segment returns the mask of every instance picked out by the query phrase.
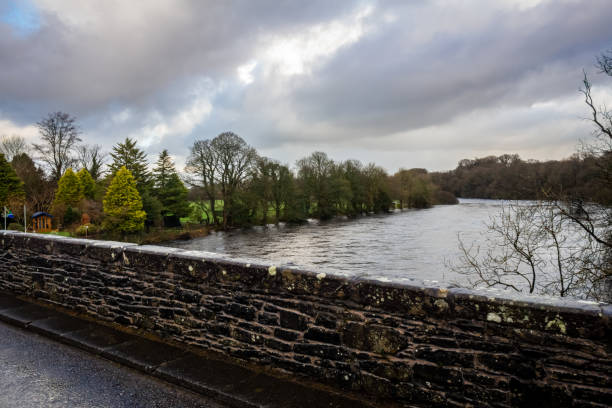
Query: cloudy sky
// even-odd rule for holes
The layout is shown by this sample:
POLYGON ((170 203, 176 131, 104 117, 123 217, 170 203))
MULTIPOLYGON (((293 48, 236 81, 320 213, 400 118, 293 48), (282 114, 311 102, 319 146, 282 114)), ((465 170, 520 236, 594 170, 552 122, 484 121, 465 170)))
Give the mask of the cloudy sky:
POLYGON ((35 141, 35 123, 49 112, 60 110, 76 115, 85 142, 101 144, 108 150, 117 142, 131 136, 152 156, 167 148, 181 167, 193 140, 211 138, 224 131, 233 130, 264 155, 288 164, 318 149, 338 160, 353 158, 366 162, 374 161, 393 172, 400 167, 424 167, 431 170, 453 169, 461 158, 517 152, 525 158, 558 159, 571 155, 580 139, 589 140, 591 130, 579 92, 583 68, 594 78, 597 99, 612 104, 612 82, 596 73, 594 56, 612 47, 612 8, 609 0, 397 0, 381 1, 278 0, 274 1, 126 0, 0 0, 0 135, 18 134, 35 141))

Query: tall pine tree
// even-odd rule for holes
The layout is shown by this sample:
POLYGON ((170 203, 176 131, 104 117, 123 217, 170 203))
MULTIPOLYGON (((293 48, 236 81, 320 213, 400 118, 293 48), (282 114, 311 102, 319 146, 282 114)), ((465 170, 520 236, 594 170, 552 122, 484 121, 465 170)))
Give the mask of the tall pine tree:
POLYGON ((187 199, 188 190, 178 176, 173 162, 165 148, 160 154, 153 172, 154 191, 162 206, 161 213, 164 217, 175 216, 179 218, 187 216, 189 212, 189 205, 187 199))
POLYGON ((169 181, 170 177, 174 174, 176 174, 176 171, 174 163, 169 155, 167 150, 165 148, 160 154, 155 167, 153 173, 154 188, 158 190, 164 189, 169 181))
POLYGON ((170 175, 166 184, 162 189, 158 190, 157 196, 162 204, 162 216, 175 216, 179 218, 187 216, 190 210, 189 203, 187 199, 188 191, 176 173, 170 175))
POLYGON ((110 155, 113 161, 109 166, 111 175, 113 176, 123 167, 130 171, 137 185, 138 190, 141 193, 147 188, 150 181, 150 174, 148 170, 148 166, 147 157, 145 152, 136 147, 136 141, 126 137, 125 141, 114 146, 110 155))

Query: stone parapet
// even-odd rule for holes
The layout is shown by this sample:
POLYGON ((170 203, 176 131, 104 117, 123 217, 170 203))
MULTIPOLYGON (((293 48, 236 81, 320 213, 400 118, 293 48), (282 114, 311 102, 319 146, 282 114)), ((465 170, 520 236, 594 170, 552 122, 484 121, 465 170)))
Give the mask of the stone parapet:
POLYGON ((532 296, 518 296, 502 291, 479 291, 448 287, 439 287, 396 281, 352 278, 230 258, 210 253, 169 248, 1 231, 0 236, 0 289, 58 306, 105 321, 285 373, 371 396, 377 400, 428 406, 612 406, 612 305, 532 296))

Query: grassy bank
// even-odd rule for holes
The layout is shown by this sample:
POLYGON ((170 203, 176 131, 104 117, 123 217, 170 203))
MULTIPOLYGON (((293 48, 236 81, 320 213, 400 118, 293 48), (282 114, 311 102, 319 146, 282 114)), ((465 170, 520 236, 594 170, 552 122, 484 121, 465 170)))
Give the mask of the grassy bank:
MULTIPOLYGON (((106 240, 135 243, 138 244, 157 244, 163 242, 177 240, 185 240, 202 237, 208 235, 212 227, 197 225, 199 226, 187 226, 180 228, 169 228, 155 227, 137 234, 131 234, 123 235, 115 233, 104 232, 100 232, 93 234, 88 234, 86 238, 100 240, 106 240)), ((69 231, 53 231, 46 234, 74 237, 85 238, 85 235, 79 234, 69 231)))

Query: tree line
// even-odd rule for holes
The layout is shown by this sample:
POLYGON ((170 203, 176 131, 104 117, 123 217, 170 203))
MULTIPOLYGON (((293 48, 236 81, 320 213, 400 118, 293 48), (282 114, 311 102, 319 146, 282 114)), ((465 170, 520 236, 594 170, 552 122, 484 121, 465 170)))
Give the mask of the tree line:
POLYGON ((262 156, 235 133, 225 132, 211 139, 198 140, 193 143, 182 176, 177 170, 167 150, 162 150, 154 164, 150 163, 147 154, 138 147, 135 140, 128 138, 114 146, 108 155, 100 147, 81 144, 80 131, 73 116, 56 111, 38 123, 40 141, 32 144, 33 158, 27 152, 28 144, 19 136, 3 137, 0 141, 0 205, 18 209, 25 203, 31 213, 37 211, 51 211, 56 226, 77 230, 84 221, 83 214, 87 214, 88 231, 94 232, 100 229, 125 234, 161 226, 181 227, 181 219, 226 228, 274 222, 300 222, 310 218, 327 219, 339 215, 352 216, 389 211, 394 208, 425 208, 438 203, 456 203, 454 195, 438 189, 425 169, 401 170, 392 175, 373 163, 365 165, 356 160, 336 162, 322 152, 316 152, 296 162, 295 167, 262 156))
POLYGON ((328 219, 337 215, 352 216, 389 211, 393 208, 424 208, 441 203, 455 203, 457 199, 449 193, 441 192, 424 169, 401 170, 391 176, 381 167, 372 163, 365 165, 355 159, 336 163, 323 152, 315 152, 297 161, 294 170, 286 164, 261 156, 239 136, 231 132, 224 132, 212 139, 198 140, 192 145, 185 169, 186 181, 191 188, 191 197, 202 211, 203 221, 218 224, 227 227, 284 221, 299 222, 309 218, 328 219), (218 201, 223 202, 222 209, 218 209, 218 201))
POLYGON ((453 171, 431 173, 432 180, 444 190, 451 191, 456 197, 521 200, 532 200, 561 195, 585 201, 611 205, 612 201, 612 189, 603 169, 609 166, 612 161, 612 155, 609 151, 596 154, 586 151, 581 154, 577 153, 564 160, 541 161, 521 159, 518 154, 508 154, 461 160, 453 171))

